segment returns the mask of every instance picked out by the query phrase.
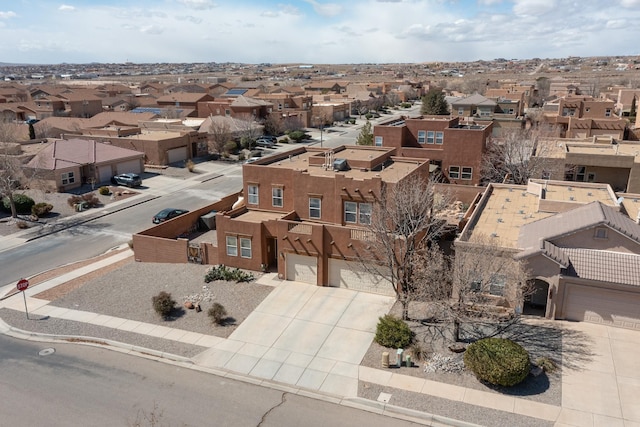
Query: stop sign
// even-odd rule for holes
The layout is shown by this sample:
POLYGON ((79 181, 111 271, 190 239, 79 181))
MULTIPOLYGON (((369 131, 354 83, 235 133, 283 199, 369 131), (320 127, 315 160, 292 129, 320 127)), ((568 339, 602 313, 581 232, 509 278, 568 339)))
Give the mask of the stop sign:
POLYGON ((20 279, 17 284, 17 288, 19 291, 23 291, 27 289, 29 285, 29 281, 26 279, 20 279))

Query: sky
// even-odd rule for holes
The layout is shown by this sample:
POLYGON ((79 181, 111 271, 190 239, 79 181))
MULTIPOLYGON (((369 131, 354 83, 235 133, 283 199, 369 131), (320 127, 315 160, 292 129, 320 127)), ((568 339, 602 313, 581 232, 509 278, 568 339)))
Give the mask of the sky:
POLYGON ((100 62, 105 63, 184 63, 207 62, 343 64, 368 63, 410 63, 489 60, 497 58, 514 59, 633 55, 640 55, 640 0, 272 0, 64 0, 1 0, 0 6, 0 63, 47 64, 100 62))

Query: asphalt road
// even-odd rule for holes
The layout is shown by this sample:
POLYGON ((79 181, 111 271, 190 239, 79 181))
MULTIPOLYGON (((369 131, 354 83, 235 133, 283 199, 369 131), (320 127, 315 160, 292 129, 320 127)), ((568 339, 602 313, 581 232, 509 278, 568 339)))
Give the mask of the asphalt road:
POLYGON ((263 426, 295 426, 316 427, 361 425, 371 427, 394 427, 417 425, 375 414, 192 370, 98 348, 69 344, 36 343, 18 340, 0 335, 0 426, 84 426, 221 426, 230 427, 263 426), (53 353, 40 355, 41 350, 52 348, 53 353))
POLYGON ((191 210, 216 201, 231 193, 239 191, 242 187, 242 178, 237 167, 237 171, 205 182, 194 181, 189 187, 175 190, 167 189, 144 189, 140 190, 160 197, 96 219, 28 242, 0 253, 0 287, 16 282, 22 277, 26 277, 73 262, 99 255, 131 239, 131 235, 153 226, 151 219, 154 214, 167 207, 183 208, 191 210))

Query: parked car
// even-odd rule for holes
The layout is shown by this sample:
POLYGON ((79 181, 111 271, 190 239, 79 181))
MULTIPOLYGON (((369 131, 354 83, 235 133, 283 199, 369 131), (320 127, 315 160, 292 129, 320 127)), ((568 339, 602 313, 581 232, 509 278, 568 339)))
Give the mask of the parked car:
POLYGON ((276 142, 277 144, 277 138, 276 136, 268 135, 264 135, 259 138, 263 138, 269 140, 275 144, 276 142))
POLYGON ((154 224, 158 224, 189 212, 188 210, 172 208, 166 208, 157 213, 153 218, 152 221, 154 224))
POLYGON ((269 139, 264 137, 260 137, 255 141, 256 146, 267 148, 272 148, 275 144, 275 142, 269 139))
POLYGON ((258 160, 261 160, 261 157, 252 157, 248 159, 244 162, 247 163, 252 163, 258 160))
POLYGON ((119 174, 114 176, 111 180, 112 184, 117 185, 122 185, 130 187, 136 187, 141 185, 142 181, 139 175, 132 173, 125 173, 123 174, 119 174))

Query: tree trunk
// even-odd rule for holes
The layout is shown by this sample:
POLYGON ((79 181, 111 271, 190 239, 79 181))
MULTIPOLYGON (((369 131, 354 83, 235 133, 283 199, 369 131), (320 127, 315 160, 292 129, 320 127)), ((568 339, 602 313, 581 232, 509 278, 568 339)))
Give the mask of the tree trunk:
POLYGON ((455 318, 453 322, 453 337, 455 342, 460 342, 460 323, 459 319, 455 318))
POLYGON ((409 306, 409 299, 405 296, 407 295, 402 295, 400 299, 400 300, 402 307, 402 320, 406 320, 405 321, 409 320, 409 314, 408 316, 409 306))
POLYGON ((15 202, 13 197, 13 193, 10 193, 6 196, 9 202, 10 206, 11 214, 12 218, 17 218, 17 212, 15 202))

